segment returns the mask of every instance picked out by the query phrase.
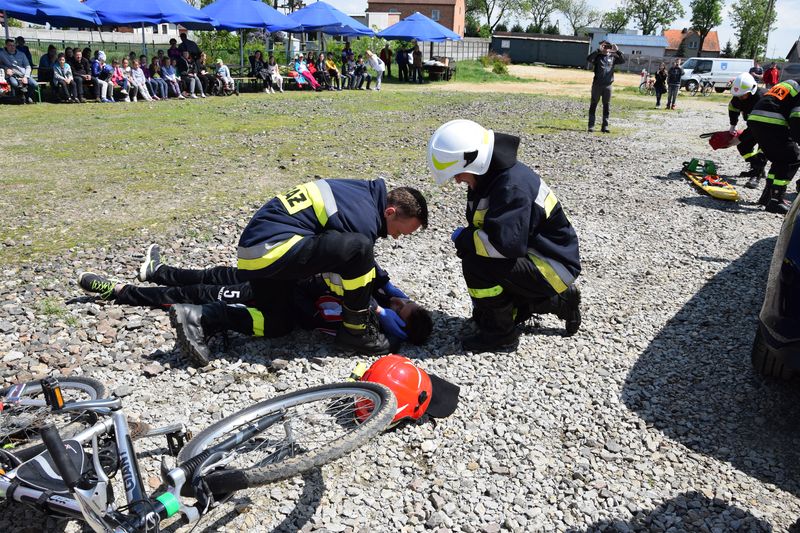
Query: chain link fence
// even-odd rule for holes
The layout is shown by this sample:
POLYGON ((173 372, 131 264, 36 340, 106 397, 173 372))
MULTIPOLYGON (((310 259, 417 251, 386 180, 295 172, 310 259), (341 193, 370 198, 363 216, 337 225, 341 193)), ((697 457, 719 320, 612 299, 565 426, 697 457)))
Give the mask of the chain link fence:
MULTIPOLYGON (((438 43, 432 43, 432 51, 432 55, 438 57, 448 57, 453 59, 453 61, 478 59, 488 54, 491 41, 491 39, 475 38, 465 38, 460 41, 449 41, 438 43)), ((431 49, 431 44, 424 42, 426 48, 431 49)))

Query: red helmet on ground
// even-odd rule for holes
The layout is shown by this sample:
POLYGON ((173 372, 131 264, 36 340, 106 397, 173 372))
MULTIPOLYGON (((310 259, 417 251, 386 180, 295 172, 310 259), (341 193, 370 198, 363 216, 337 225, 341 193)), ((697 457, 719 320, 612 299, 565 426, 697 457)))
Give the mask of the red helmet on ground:
MULTIPOLYGON (((417 366, 409 359, 400 355, 390 354, 379 359, 368 368, 360 380, 383 384, 393 392, 397 400, 397 411, 392 423, 394 424, 406 418, 418 420, 426 413, 433 417, 447 417, 455 410, 459 391, 458 387, 434 375, 429 374, 417 366)), ((371 408, 367 400, 364 405, 357 405, 356 414, 360 420, 365 418, 371 408)))

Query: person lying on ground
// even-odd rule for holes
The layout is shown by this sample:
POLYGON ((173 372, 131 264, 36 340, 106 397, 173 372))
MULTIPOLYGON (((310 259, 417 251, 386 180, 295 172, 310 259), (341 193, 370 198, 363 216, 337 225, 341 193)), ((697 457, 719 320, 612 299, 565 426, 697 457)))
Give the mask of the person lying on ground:
MULTIPOLYGON (((78 279, 79 286, 88 293, 97 295, 102 299, 124 305, 158 307, 188 304, 178 311, 196 311, 204 318, 201 323, 204 337, 213 332, 232 330, 251 336, 278 337, 287 333, 283 324, 286 315, 293 316, 293 321, 305 329, 316 329, 335 336, 341 322, 342 310, 341 299, 336 294, 335 276, 329 273, 317 275, 296 282, 293 300, 288 302, 288 308, 280 311, 280 320, 269 315, 268 306, 260 303, 251 284, 238 278, 236 268, 222 266, 198 270, 176 268, 162 263, 158 245, 150 245, 137 275, 140 280, 160 284, 155 287, 144 287, 125 283, 90 272, 83 272, 78 279)), ((431 314, 392 284, 384 270, 380 270, 379 277, 374 285, 370 308, 377 318, 383 332, 393 340, 393 346, 404 340, 420 345, 426 341, 432 330, 431 314)), ((208 363, 210 351, 206 345, 195 345, 190 342, 180 348, 190 360, 202 366, 208 363)), ((191 339, 183 324, 177 323, 179 338, 191 339)))

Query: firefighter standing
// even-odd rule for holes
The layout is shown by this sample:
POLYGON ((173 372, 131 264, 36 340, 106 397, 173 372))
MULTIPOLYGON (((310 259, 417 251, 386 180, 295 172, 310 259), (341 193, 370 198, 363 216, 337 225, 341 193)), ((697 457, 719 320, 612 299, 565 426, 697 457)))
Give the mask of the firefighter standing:
MULTIPOLYGON (((730 132, 735 133, 740 114, 746 122, 756 103, 767 93, 766 89, 759 87, 750 73, 743 73, 736 77, 731 86, 731 92, 733 96, 728 106, 730 126, 730 132)), ((739 143, 736 148, 745 161, 749 163, 751 169, 741 175, 750 177, 745 186, 751 189, 757 188, 759 181, 764 174, 764 170, 767 162, 766 157, 761 149, 756 149, 757 144, 751 129, 747 128, 738 137, 739 143)), ((767 183, 764 194, 759 202, 765 206, 768 195, 769 183, 767 183)))
POLYGON ((771 164, 768 175, 769 195, 766 206, 767 212, 785 214, 789 207, 783 198, 787 187, 800 166, 800 148, 797 144, 800 140, 800 83, 795 80, 787 80, 772 87, 755 105, 748 118, 748 129, 752 130, 756 141, 771 164))
POLYGON ((376 271, 373 249, 377 237, 408 235, 427 224, 428 214, 426 200, 418 190, 403 186, 388 192, 383 179, 371 180, 319 180, 303 184, 282 195, 277 196, 261 207, 245 228, 239 242, 237 280, 251 284, 254 299, 259 302, 260 308, 234 308, 230 306, 181 306, 171 318, 190 344, 199 347, 198 353, 204 353, 205 336, 219 329, 243 329, 261 336, 278 336, 288 333, 294 326, 291 314, 286 312, 291 306, 296 281, 324 273, 330 290, 342 298, 342 324, 336 336, 337 346, 369 354, 388 354, 389 342, 379 329, 375 315, 369 308, 376 271))
POLYGON ((580 294, 574 282, 581 269, 577 236, 555 195, 537 173, 517 160, 519 137, 493 132, 470 120, 454 120, 443 125, 432 135, 428 147, 428 163, 437 183, 442 184, 451 179, 468 185, 466 218, 468 225, 453 232, 452 238, 462 262, 462 270, 473 305, 473 317, 479 331, 462 338, 463 349, 474 352, 512 350, 518 345, 519 330, 515 327, 534 314, 554 313, 566 322, 566 335, 575 334, 580 326, 580 294))

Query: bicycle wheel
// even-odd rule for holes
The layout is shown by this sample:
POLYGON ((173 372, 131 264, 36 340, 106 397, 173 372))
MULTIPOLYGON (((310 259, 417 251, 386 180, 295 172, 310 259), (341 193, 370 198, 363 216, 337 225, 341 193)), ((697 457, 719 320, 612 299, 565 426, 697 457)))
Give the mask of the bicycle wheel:
POLYGON ((641 82, 639 86, 639 93, 643 95, 646 95, 648 92, 647 82, 641 82))
MULTIPOLYGON (((64 412, 52 411, 47 405, 39 382, 27 382, 18 403, 6 403, 5 397, 14 387, 8 387, 0 392, 0 399, 3 403, 0 413, 0 446, 14 449, 15 453, 29 444, 39 441, 39 429, 47 423, 55 424, 63 438, 67 438, 96 423, 97 417, 94 413, 84 412, 64 412)), ((83 377, 61 378, 59 383, 65 403, 103 398, 107 396, 106 387, 95 379, 83 377)))
POLYGON ((395 415, 397 403, 393 393, 383 385, 365 382, 354 382, 325 385, 298 391, 264 401, 231 415, 200 432, 179 453, 178 462, 191 468, 195 467, 224 440, 230 448, 218 462, 226 467, 203 476, 213 494, 220 494, 271 483, 294 476, 334 460, 361 446, 388 427, 395 415), (250 431, 260 423, 269 425, 235 446, 229 443, 238 442, 243 432, 250 431))

